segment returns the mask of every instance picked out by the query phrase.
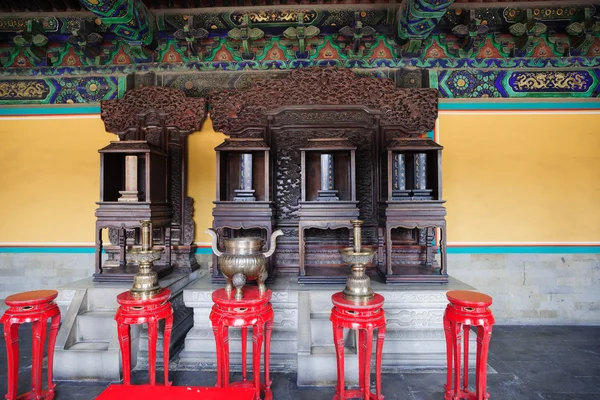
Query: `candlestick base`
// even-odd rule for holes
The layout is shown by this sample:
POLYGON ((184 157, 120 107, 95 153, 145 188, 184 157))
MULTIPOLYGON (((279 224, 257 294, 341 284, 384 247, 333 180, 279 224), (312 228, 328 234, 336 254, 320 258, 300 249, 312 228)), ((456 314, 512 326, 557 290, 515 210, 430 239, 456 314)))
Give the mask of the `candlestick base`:
POLYGON ((318 194, 317 201, 339 201, 339 197, 337 195, 338 191, 336 190, 318 190, 317 192, 318 194))
POLYGON ((118 200, 118 202, 138 202, 139 200, 139 196, 138 198, 139 192, 137 191, 118 191, 121 196, 118 200))
POLYGON ((370 279, 366 274, 365 276, 366 265, 371 262, 375 254, 375 250, 365 249, 357 253, 354 248, 346 248, 339 251, 345 263, 349 264, 351 268, 351 274, 347 278, 346 286, 342 294, 342 298, 358 303, 372 299, 374 297, 374 293, 371 288, 370 279))
POLYGON ((234 197, 234 201, 256 201, 256 197, 254 196, 255 190, 237 189, 234 190, 236 196, 234 197))
POLYGON ((135 274, 133 282, 133 287, 129 290, 133 297, 144 299, 151 298, 162 291, 162 288, 159 286, 157 273, 153 269, 153 262, 159 260, 163 251, 153 249, 145 250, 137 248, 133 248, 127 255, 127 259, 135 262, 139 262, 139 272, 135 274))

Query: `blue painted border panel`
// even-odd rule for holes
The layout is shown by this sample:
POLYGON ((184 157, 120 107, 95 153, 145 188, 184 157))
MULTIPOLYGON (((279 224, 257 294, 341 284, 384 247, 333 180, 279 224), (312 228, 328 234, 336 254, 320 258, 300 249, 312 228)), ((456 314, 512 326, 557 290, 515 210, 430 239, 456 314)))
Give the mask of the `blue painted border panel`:
POLYGON ((195 253, 197 254, 204 255, 208 254, 212 254, 212 249, 209 247, 198 247, 195 253))
MULTIPOLYGON (((600 254, 600 246, 468 246, 450 247, 447 248, 448 254, 600 254)), ((92 247, 0 247, 0 253, 43 253, 66 254, 92 254, 96 250, 92 247)), ((205 255, 213 253, 210 247, 200 247, 196 249, 196 254, 205 255)))
POLYGON ((50 116, 75 115, 100 114, 100 105, 80 106, 72 106, 66 105, 64 106, 51 106, 29 107, 26 106, 22 107, 7 106, 9 107, 0 107, 0 116, 50 116))
MULTIPOLYGON (((0 253, 43 253, 66 254, 91 254, 95 253, 95 247, 27 247, 25 246, 21 247, 15 246, 17 247, 0 247, 0 253)), ((212 254, 211 248, 200 247, 196 249, 196 254, 212 254)))
MULTIPOLYGON (((564 110, 600 110, 600 100, 578 101, 566 98, 558 101, 500 101, 496 102, 482 101, 440 101, 439 106, 439 111, 517 111, 564 110)), ((58 106, 38 106, 34 107, 28 106, 17 107, 13 106, 0 107, 0 116, 46 116, 79 115, 100 114, 100 105, 60 105, 58 106)))
POLYGON ((600 100, 594 101, 574 101, 570 99, 564 99, 564 101, 553 101, 543 102, 539 101, 533 102, 511 101, 489 103, 491 102, 464 102, 460 101, 452 102, 439 102, 439 111, 520 111, 559 110, 595 110, 600 109, 600 100))
POLYGON ((43 253, 66 254, 91 254, 95 253, 95 247, 0 247, 0 253, 43 253))
POLYGON ((466 246, 462 247, 448 247, 447 250, 448 254, 600 254, 600 246, 466 246))

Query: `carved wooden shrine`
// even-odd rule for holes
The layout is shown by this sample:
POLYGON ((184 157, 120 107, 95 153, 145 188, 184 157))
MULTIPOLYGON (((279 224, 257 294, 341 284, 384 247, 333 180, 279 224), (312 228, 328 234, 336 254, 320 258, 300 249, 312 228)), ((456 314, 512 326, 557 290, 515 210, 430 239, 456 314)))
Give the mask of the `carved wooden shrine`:
POLYGON ((169 262, 171 252, 170 237, 171 210, 167 202, 166 176, 167 172, 167 154, 144 140, 132 140, 130 141, 115 141, 99 151, 101 160, 100 197, 99 207, 96 211, 96 280, 126 278, 127 274, 138 271, 136 266, 127 267, 126 255, 127 247, 127 229, 134 230, 139 227, 141 220, 151 220, 154 233, 159 232, 160 241, 164 246, 164 261, 156 265, 155 269, 159 276, 163 276, 171 272, 172 268, 169 262), (109 259, 102 266, 102 251, 103 247, 102 232, 106 228, 117 230, 118 246, 118 258, 109 259))
POLYGON ((380 239, 384 243, 379 249, 379 273, 386 282, 447 282, 446 265, 446 227, 445 218, 446 212, 442 198, 441 165, 441 146, 430 139, 396 138, 387 145, 387 160, 382 166, 386 173, 383 174, 385 181, 382 185, 384 201, 379 205, 380 239), (441 258, 439 269, 435 261, 432 242, 435 236, 434 228, 439 228, 439 238, 441 258), (417 244, 401 236, 407 232, 419 233, 417 244), (420 255, 416 262, 405 261, 407 252, 420 255), (425 246, 424 256, 421 248, 425 246))
MULTIPOLYGON (((350 221, 357 219, 359 214, 358 205, 356 198, 356 162, 355 158, 356 148, 346 138, 333 138, 327 139, 317 138, 308 140, 304 147, 299 148, 301 157, 301 198, 298 211, 298 255, 300 282, 318 281, 330 275, 335 264, 329 263, 324 269, 310 268, 310 274, 306 274, 306 247, 305 230, 310 229, 335 229, 344 228, 351 231, 352 225, 350 221)), ((344 264, 337 267, 344 268, 344 264)), ((335 275, 342 276, 342 272, 335 275)))
MULTIPOLYGON (((270 149, 262 138, 231 138, 226 140, 222 144, 215 148, 217 155, 217 185, 215 206, 213 210, 213 227, 219 234, 219 248, 223 248, 224 239, 239 236, 260 236, 264 238, 266 243, 272 232, 274 216, 274 207, 272 202, 270 149)), ((216 267, 212 271, 212 282, 222 283, 225 279, 216 267)), ((267 260, 267 269, 270 279, 274 278, 276 272, 271 267, 270 260, 267 260)), ((217 258, 213 253, 213 267, 217 265, 217 258)))
POLYGON ((107 131, 118 135, 119 140, 101 150, 101 196, 96 213, 96 271, 94 275, 96 281, 132 280, 137 266, 128 266, 125 260, 126 249, 140 244, 139 226, 142 219, 150 220, 153 225, 153 245, 166 247, 162 259, 154 264, 159 275, 163 276, 175 268, 190 272, 198 268, 195 258, 193 211, 193 199, 186 196, 187 135, 200 129, 205 116, 206 100, 201 98, 188 98, 179 90, 161 87, 144 87, 126 92, 122 99, 101 102, 101 115, 107 131), (109 245, 103 247, 101 231, 109 227, 109 245), (103 249, 109 256, 102 265, 101 253, 103 249))
MULTIPOLYGON (((341 247, 347 247, 352 233, 339 228, 343 220, 349 221, 357 215, 347 210, 337 215, 335 210, 345 202, 357 202, 358 217, 363 221, 363 240, 366 246, 375 246, 379 249, 377 263, 383 271, 389 270, 385 260, 386 248, 394 248, 390 259, 392 273, 383 275, 391 282, 403 282, 402 277, 427 282, 447 279, 446 270, 440 270, 433 257, 437 247, 427 244, 434 232, 428 228, 435 224, 423 225, 420 220, 432 214, 437 224, 442 220, 441 179, 435 189, 425 185, 425 190, 405 201, 420 205, 419 222, 413 215, 384 213, 389 206, 387 184, 387 144, 398 138, 417 138, 433 129, 437 115, 437 91, 433 89, 397 89, 391 79, 360 77, 348 69, 326 68, 297 69, 282 79, 256 79, 248 90, 221 90, 211 92, 209 99, 214 129, 234 138, 253 138, 263 140, 270 149, 271 164, 270 169, 272 198, 274 213, 271 230, 282 229, 285 236, 280 238, 273 262, 278 272, 298 272, 302 282, 322 282, 343 281, 348 272, 338 252, 341 247), (313 158, 305 160, 303 171, 301 158, 312 148, 317 149, 314 139, 330 139, 341 138, 347 148, 355 147, 355 166, 349 162, 336 173, 335 154, 327 149, 317 150, 313 158), (333 155, 333 188, 322 182, 321 166, 332 160, 320 156, 333 155), (386 224, 395 218, 393 232, 385 240, 386 224), (301 226, 303 221, 318 220, 318 225, 301 226), (437 191, 438 198, 427 199, 437 191), (338 174, 355 177, 347 180, 338 174), (336 180, 344 185, 335 187, 336 180)), ((432 179, 440 179, 442 175, 430 173, 432 179)), ((239 172, 226 178, 236 181, 239 172)))

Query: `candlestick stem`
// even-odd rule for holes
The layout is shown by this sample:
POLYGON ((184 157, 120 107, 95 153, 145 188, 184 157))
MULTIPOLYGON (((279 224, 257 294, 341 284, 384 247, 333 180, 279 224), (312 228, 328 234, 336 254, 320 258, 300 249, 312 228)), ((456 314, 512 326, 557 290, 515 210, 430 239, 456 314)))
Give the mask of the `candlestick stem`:
POLYGON ((361 251, 362 233, 362 227, 363 221, 359 220, 352 220, 351 222, 353 226, 354 250, 356 253, 360 253, 361 251))
POLYGON ((142 251, 146 251, 150 249, 150 221, 146 220, 142 221, 141 220, 142 241, 142 251))

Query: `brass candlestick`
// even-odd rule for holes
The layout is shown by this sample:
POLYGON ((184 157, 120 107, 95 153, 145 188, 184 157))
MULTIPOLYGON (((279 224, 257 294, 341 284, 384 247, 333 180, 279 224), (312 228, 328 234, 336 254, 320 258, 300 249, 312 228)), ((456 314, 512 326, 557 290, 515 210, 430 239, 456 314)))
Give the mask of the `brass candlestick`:
POLYGON ((342 293, 342 298, 356 302, 361 302, 372 299, 374 295, 370 285, 370 278, 365 275, 366 265, 371 262, 376 250, 366 249, 362 249, 361 243, 362 237, 362 227, 363 221, 356 220, 351 221, 353 226, 354 240, 354 248, 343 248, 340 252, 345 263, 350 264, 351 268, 351 274, 347 278, 347 282, 346 287, 342 293))
POLYGON ((141 248, 133 248, 127 254, 127 260, 132 262, 139 263, 139 272, 134 275, 133 286, 130 291, 133 297, 144 299, 151 298, 162 291, 162 288, 159 286, 157 273, 153 269, 153 262, 159 260, 162 254, 162 250, 158 249, 152 249, 150 241, 150 220, 141 221, 142 239, 142 243, 141 248))

